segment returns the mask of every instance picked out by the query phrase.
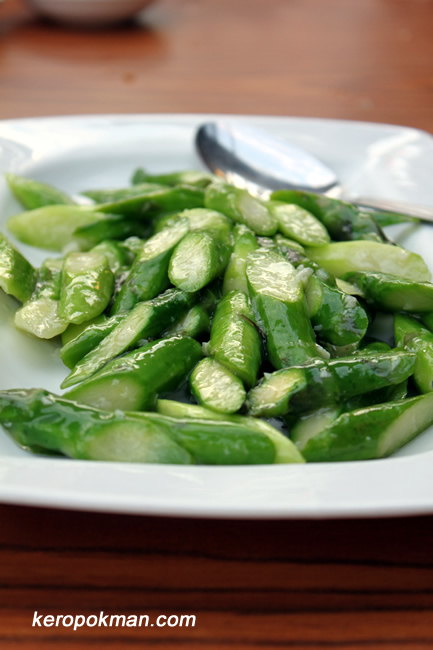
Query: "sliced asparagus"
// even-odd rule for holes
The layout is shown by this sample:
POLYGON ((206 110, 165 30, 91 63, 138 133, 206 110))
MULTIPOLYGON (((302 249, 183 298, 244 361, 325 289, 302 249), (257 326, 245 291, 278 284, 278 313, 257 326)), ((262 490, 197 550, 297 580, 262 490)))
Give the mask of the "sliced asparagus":
POLYGON ((248 287, 246 275, 246 260, 249 253, 257 249, 259 245, 253 231, 243 224, 237 224, 233 229, 233 249, 232 254, 224 275, 223 289, 223 293, 227 293, 230 291, 241 291, 248 295, 248 287))
POLYGON ((371 392, 386 386, 400 384, 414 373, 416 356, 410 352, 396 350, 389 353, 370 355, 355 355, 351 357, 332 359, 328 361, 318 359, 308 364, 277 371, 266 376, 261 383, 250 391, 247 401, 248 410, 251 415, 268 417, 285 415, 290 412, 303 412, 310 411, 313 405, 317 408, 338 403, 345 399, 371 392))
POLYGON ((400 277, 386 273, 358 271, 344 275, 343 280, 355 285, 361 292, 366 301, 379 310, 384 311, 428 312, 433 310, 433 284, 429 282, 418 282, 410 281, 400 277))
POLYGON ((190 384, 192 392, 198 402, 204 406, 219 412, 226 413, 236 413, 242 406, 246 397, 246 392, 241 380, 229 370, 214 359, 208 357, 201 360, 193 371, 190 378, 190 384))
POLYGON ((111 270, 106 256, 98 252, 83 252, 81 253, 71 253, 67 255, 63 264, 59 305, 59 314, 65 321, 73 323, 81 323, 97 316, 105 310, 110 300, 114 285, 114 276, 111 270))
POLYGON ((295 364, 307 362, 318 355, 315 337, 309 317, 308 310, 301 282, 293 266, 281 255, 272 250, 260 249, 249 254, 247 258, 247 276, 252 305, 258 324, 267 337, 267 349, 269 358, 273 366, 278 369, 295 364))
POLYGON ((25 209, 30 210, 53 204, 58 205, 62 204, 71 205, 75 203, 70 196, 64 192, 44 183, 18 175, 6 172, 5 177, 9 187, 15 197, 25 209))
POLYGON ((1 232, 0 234, 0 288, 6 293, 12 296, 21 302, 25 302, 31 298, 37 282, 37 272, 27 260, 7 239, 1 232))
POLYGON ((69 391, 65 396, 73 400, 98 408, 109 410, 153 410, 158 396, 177 389, 183 384, 191 371, 203 356, 200 344, 193 339, 185 337, 173 337, 151 342, 121 357, 114 359, 98 372, 69 391))
POLYGON ((100 343, 84 356, 62 383, 62 389, 71 386, 91 376, 109 361, 129 348, 136 347, 141 340, 156 336, 162 332, 192 306, 197 299, 196 294, 190 294, 174 289, 170 289, 152 300, 139 303, 102 339, 100 343))
POLYGON ((208 351, 211 356, 227 368, 244 382, 245 386, 249 388, 256 384, 262 359, 262 341, 254 320, 254 315, 247 296, 243 292, 233 291, 224 295, 218 305, 213 319, 208 351))
POLYGON ((114 314, 131 309, 139 302, 153 298, 169 287, 168 267, 174 249, 187 233, 189 228, 188 219, 180 219, 143 243, 141 250, 139 251, 122 287, 114 303, 111 313, 114 314))
POLYGON ((272 235, 277 231, 278 223, 276 219, 271 212, 267 205, 254 197, 246 190, 240 189, 219 181, 209 185, 206 189, 205 194, 205 205, 206 207, 223 213, 237 223, 241 223, 246 225, 257 234, 267 236, 272 235))
POLYGON ((374 459, 388 456, 428 428, 433 424, 433 394, 430 394, 360 409, 340 415, 337 419, 315 436, 310 438, 302 448, 302 452, 308 462, 325 462, 348 461, 374 459))
POLYGON ((420 255, 411 252, 400 247, 374 241, 349 241, 332 243, 318 247, 310 247, 306 249, 307 256, 338 278, 347 273, 361 271, 388 273, 407 280, 417 282, 430 282, 431 274, 425 262, 420 255))
POLYGON ((72 458, 124 462, 187 464, 235 465, 248 464, 270 464, 276 462, 299 462, 299 455, 284 459, 278 449, 282 442, 275 434, 258 428, 253 430, 244 422, 180 419, 168 417, 156 413, 124 412, 119 411, 109 412, 84 406, 41 390, 0 391, 0 422, 14 439, 23 447, 60 452, 72 458))

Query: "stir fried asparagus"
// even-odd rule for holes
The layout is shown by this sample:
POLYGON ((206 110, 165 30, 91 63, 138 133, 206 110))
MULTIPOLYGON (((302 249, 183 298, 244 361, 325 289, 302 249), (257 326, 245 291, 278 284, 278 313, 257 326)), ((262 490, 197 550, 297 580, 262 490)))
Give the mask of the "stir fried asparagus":
POLYGON ((129 186, 83 191, 90 203, 81 206, 64 192, 39 181, 8 174, 7 183, 24 210, 7 221, 9 231, 18 241, 17 247, 0 234, 0 288, 18 301, 13 324, 27 336, 53 340, 53 349, 70 371, 61 385, 68 391, 61 396, 42 390, 6 390, 0 393, 0 423, 21 446, 38 453, 54 452, 80 459, 179 464, 256 464, 363 460, 388 456, 433 424, 433 286, 427 263, 418 255, 389 242, 381 227, 401 221, 403 217, 363 211, 348 203, 299 191, 277 191, 266 202, 203 172, 189 171, 155 174, 138 169, 129 186), (19 242, 58 253, 35 268, 19 251, 19 242), (379 339, 377 323, 386 311, 395 328, 379 339))

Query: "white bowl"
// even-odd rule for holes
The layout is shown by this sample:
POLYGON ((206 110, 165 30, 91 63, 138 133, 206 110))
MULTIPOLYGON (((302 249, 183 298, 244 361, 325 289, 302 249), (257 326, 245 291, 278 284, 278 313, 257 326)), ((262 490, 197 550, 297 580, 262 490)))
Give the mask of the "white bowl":
POLYGON ((152 0, 27 0, 28 4, 41 14, 60 22, 79 25, 87 25, 91 26, 106 25, 124 20, 131 17, 152 2, 152 0))

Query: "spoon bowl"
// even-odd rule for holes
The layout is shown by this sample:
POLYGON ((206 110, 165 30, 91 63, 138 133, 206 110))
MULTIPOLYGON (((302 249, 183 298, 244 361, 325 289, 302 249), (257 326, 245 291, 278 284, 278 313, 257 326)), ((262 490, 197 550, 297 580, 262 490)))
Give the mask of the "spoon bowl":
MULTIPOLYGON (((206 122, 200 126, 196 134, 196 148, 205 165, 215 174, 233 185, 247 189, 253 194, 262 198, 268 198, 273 191, 284 189, 294 189, 323 194, 344 200, 344 189, 340 184, 335 172, 310 153, 286 141, 281 140, 259 129, 239 124, 233 121, 206 122)), ((403 214, 428 222, 433 222, 433 208, 410 205, 403 202, 360 197, 355 200, 350 198, 351 203, 363 209, 403 214)))

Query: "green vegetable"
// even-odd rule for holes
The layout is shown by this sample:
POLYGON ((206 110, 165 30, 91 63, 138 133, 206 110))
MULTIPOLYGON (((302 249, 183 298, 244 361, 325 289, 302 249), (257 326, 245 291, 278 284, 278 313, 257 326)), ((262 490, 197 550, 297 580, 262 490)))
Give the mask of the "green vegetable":
POLYGON ((277 446, 280 442, 280 438, 276 440, 269 431, 250 428, 246 422, 213 421, 208 419, 201 420, 168 418, 155 413, 134 413, 137 419, 149 420, 158 424, 164 424, 178 444, 188 451, 193 457, 197 464, 212 465, 233 465, 272 464, 278 462, 300 462, 289 459, 279 460, 281 456, 277 446))
POLYGON ((10 174, 6 181, 29 210, 9 219, 10 231, 23 242, 63 253, 65 259, 47 259, 37 270, 0 234, 0 287, 24 303, 15 313, 15 326, 43 339, 62 334, 61 358, 71 371, 61 386, 69 390, 62 398, 39 390, 0 392, 0 421, 18 443, 35 453, 129 462, 240 464, 304 462, 302 451, 309 462, 385 457, 433 422, 430 395, 433 391, 433 330, 433 285, 430 272, 422 257, 387 242, 380 225, 404 221, 406 216, 369 212, 331 198, 297 191, 276 192, 266 202, 207 173, 190 171, 155 175, 137 169, 130 187, 86 191, 94 205, 78 205, 53 187, 10 174), (198 405, 161 397, 185 399, 188 386, 198 405), (393 317, 396 349, 387 330, 393 317), (274 426, 260 418, 281 418, 274 426), (416 390, 426 395, 411 398, 416 390))
POLYGON ((64 332, 68 326, 68 321, 60 315, 59 304, 63 259, 46 259, 39 270, 37 283, 31 298, 21 308, 16 311, 14 318, 14 323, 17 328, 43 339, 50 339, 64 332))
POLYGON ((163 337, 168 337, 176 335, 181 336, 188 336, 192 338, 197 338, 210 331, 211 323, 208 311, 202 304, 196 304, 188 310, 188 311, 181 319, 171 326, 163 333, 163 337))
POLYGON ((203 207, 204 205, 204 190, 198 187, 182 186, 178 186, 159 189, 151 191, 146 191, 141 194, 130 196, 115 201, 98 204, 92 209, 102 212, 130 217, 149 219, 158 214, 165 213, 174 213, 179 212, 185 209, 203 207))
POLYGON ((6 173, 5 177, 9 187, 15 197, 25 209, 30 210, 43 207, 47 205, 74 204, 74 202, 69 195, 49 185, 25 177, 10 173, 6 173))
POLYGON ((239 291, 233 291, 224 295, 217 307, 212 324, 211 334, 208 349, 211 356, 241 379, 248 388, 256 384, 262 359, 262 342, 254 321, 254 315, 247 296, 239 291))
POLYGON ((216 237, 213 232, 196 230, 187 234, 176 247, 170 260, 169 269, 169 277, 172 284, 181 289, 188 292, 198 291, 222 274, 228 263, 230 257, 231 249, 228 240, 216 237))
POLYGON ((74 232, 73 239, 77 246, 82 250, 87 250, 97 244, 106 240, 122 240, 128 237, 135 236, 142 238, 148 237, 151 229, 150 224, 138 219, 132 218, 126 218, 120 215, 110 214, 104 214, 98 211, 99 219, 80 226, 74 232))
POLYGON ((266 334, 268 356, 273 366, 278 369, 295 364, 307 362, 318 355, 314 334, 310 320, 302 286, 295 269, 283 256, 272 250, 260 249, 249 254, 247 258, 246 269, 249 288, 253 309, 260 329, 266 334))
POLYGON ((223 213, 237 223, 241 223, 246 225, 257 234, 267 236, 272 235, 277 231, 278 223, 276 219, 271 213, 270 209, 265 204, 254 197, 246 190, 240 189, 219 181, 209 185, 205 191, 205 205, 206 207, 223 213))
POLYGON ((290 428, 290 438, 302 454, 309 440, 318 435, 333 423, 344 411, 342 404, 330 406, 329 405, 301 415, 290 428))
POLYGON ((61 334, 61 341, 63 346, 67 345, 71 341, 77 337, 85 330, 89 327, 93 325, 100 325, 106 322, 109 318, 104 314, 100 314, 94 318, 82 323, 78 324, 70 323, 65 331, 61 334))
POLYGON ((280 232, 285 236, 305 245, 318 246, 329 243, 330 239, 329 233, 324 226, 312 213, 297 205, 276 201, 270 201, 268 206, 272 215, 276 218, 280 232))
POLYGON ((172 438, 167 428, 154 421, 138 420, 119 411, 106 412, 97 410, 51 394, 45 390, 13 390, 0 392, 0 422, 17 443, 26 448, 37 446, 41 450, 56 451, 76 459, 130 462, 189 464, 193 462, 191 455, 172 438))
POLYGON ((122 188, 118 188, 89 190, 82 192, 82 195, 87 197, 98 203, 115 203, 138 196, 141 197, 146 194, 165 189, 162 185, 157 183, 152 183, 144 182, 136 185, 122 188))
POLYGON ((421 223, 419 218, 400 213, 395 213, 390 211, 384 210, 383 211, 367 210, 362 209, 363 212, 367 212, 381 228, 393 225, 407 223, 421 223))
POLYGON ((44 207, 23 212, 9 218, 7 225, 10 232, 20 241, 29 245, 52 251, 62 252, 66 246, 73 246, 78 249, 88 249, 97 244, 99 240, 83 235, 75 235, 77 229, 94 223, 100 220, 106 220, 106 215, 89 210, 87 206, 55 205, 49 205, 44 207))
POLYGON ((41 390, 4 391, 0 393, 0 421, 17 443, 24 447, 59 452, 71 457, 86 460, 97 460, 125 462, 183 464, 194 463, 224 465, 273 463, 277 455, 276 445, 271 436, 259 431, 253 431, 243 423, 178 419, 171 418, 156 414, 108 412, 84 406, 41 390))
POLYGON ((413 353, 404 351, 394 351, 375 355, 358 355, 326 361, 318 359, 310 363, 277 371, 265 376, 262 382, 250 391, 247 400, 248 410, 251 415, 267 417, 280 416, 290 413, 310 411, 313 405, 317 408, 334 404, 349 398, 371 392, 386 386, 399 384, 412 375, 415 368, 416 358, 413 353))
POLYGON ((144 242, 136 257, 121 289, 117 296, 111 311, 114 314, 131 309, 138 302, 151 299, 169 287, 168 269, 173 250, 186 234, 189 228, 187 219, 179 219, 179 220, 144 242))
POLYGON ((367 313, 355 297, 344 292, 338 287, 333 277, 314 263, 307 260, 298 268, 304 268, 308 272, 310 268, 312 272, 306 283, 305 292, 310 317, 315 331, 319 339, 326 341, 335 346, 345 346, 361 340, 366 333, 369 322, 367 313))
POLYGON ((255 418, 236 415, 223 414, 201 406, 192 404, 188 404, 166 399, 158 399, 156 410, 160 414, 174 418, 185 419, 212 420, 216 420, 244 425, 251 430, 263 433, 269 437, 274 443, 276 455, 273 463, 302 463, 304 460, 301 454, 291 440, 265 421, 255 418))
POLYGON ((340 415, 337 419, 315 436, 311 437, 302 448, 302 452, 308 462, 327 462, 363 460, 386 457, 421 433, 433 424, 433 394, 416 397, 360 409, 340 415))
POLYGON ((161 174, 148 174, 142 169, 138 169, 133 173, 132 182, 134 186, 143 183, 158 183, 162 185, 174 186, 179 185, 185 185, 201 187, 205 187, 216 178, 213 175, 206 172, 191 170, 161 174))
POLYGON ((414 319, 403 314, 394 314, 394 326, 396 345, 412 352, 416 354, 416 361, 413 379, 418 389, 421 393, 425 393, 433 391, 433 334, 414 319))
POLYGON ((427 282, 431 280, 431 273, 421 256, 399 247, 373 241, 349 241, 347 242, 337 242, 318 247, 310 247, 305 250, 308 257, 319 264, 336 277, 341 277, 348 273, 360 271, 387 273, 414 282, 427 282))
POLYGON ((68 322, 81 323, 97 316, 104 311, 109 303, 114 284, 114 277, 105 255, 97 252, 84 252, 82 253, 71 253, 66 256, 63 266, 59 304, 59 316, 68 322))
POLYGON ((366 301, 381 311, 391 311, 426 312, 433 311, 433 284, 429 282, 414 282, 391 274, 375 272, 353 272, 345 275, 343 279, 359 288, 366 301))
POLYGON ((126 318, 128 314, 126 311, 108 318, 104 316, 103 320, 99 321, 95 319, 82 323, 85 327, 63 345, 60 351, 60 355, 63 362, 68 368, 72 369, 105 338, 118 326, 120 322, 126 318))
POLYGON ((10 243, 4 235, 0 232, 0 288, 6 293, 12 296, 23 303, 30 299, 36 285, 37 277, 37 272, 21 253, 14 247, 10 243))
POLYGON ((273 236, 273 242, 276 248, 291 261, 294 254, 298 253, 302 256, 305 256, 305 250, 303 246, 297 242, 284 236, 279 233, 273 236))
POLYGON ((84 356, 62 383, 62 389, 71 386, 89 377, 96 372, 106 363, 129 348, 137 347, 140 341, 160 334, 171 324, 177 321, 181 315, 191 307, 197 299, 196 295, 186 293, 176 289, 170 289, 154 299, 138 303, 93 349, 84 356))
POLYGON ((202 360, 193 371, 190 378, 190 384, 192 392, 198 402, 204 406, 219 412, 226 413, 236 413, 242 406, 246 397, 246 392, 241 380, 229 370, 214 359, 207 357, 202 360))
POLYGON ((184 337, 172 337, 174 338, 153 341, 121 357, 114 359, 105 365, 101 370, 66 393, 65 397, 88 405, 107 410, 153 410, 158 396, 177 389, 184 383, 187 376, 202 357, 201 345, 193 339, 184 337))
POLYGON ((104 240, 92 248, 92 252, 96 252, 105 255, 109 264, 111 270, 113 274, 116 274, 128 264, 127 253, 126 248, 121 246, 120 242, 109 240, 104 240))
POLYGON ((223 293, 227 293, 234 290, 243 292, 248 295, 248 287, 246 275, 246 261, 248 254, 258 248, 258 243, 253 231, 246 226, 241 224, 236 224, 233 230, 233 249, 232 254, 224 275, 223 289, 223 293))
POLYGON ((361 210, 352 204, 328 197, 324 195, 316 194, 298 190, 280 190, 272 193, 271 199, 296 205, 308 211, 322 222, 332 239, 339 241, 360 240, 369 240, 377 242, 386 241, 385 236, 371 214, 361 210))

